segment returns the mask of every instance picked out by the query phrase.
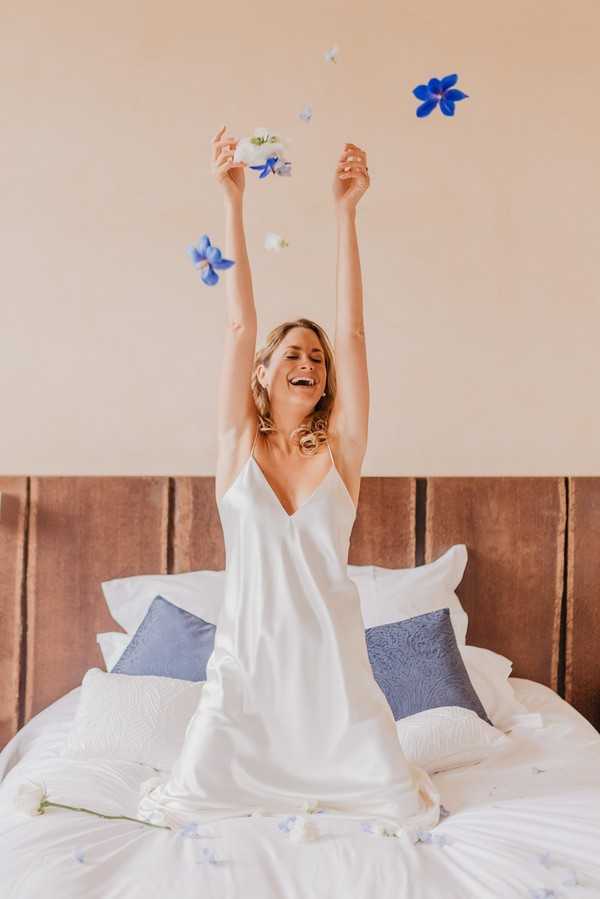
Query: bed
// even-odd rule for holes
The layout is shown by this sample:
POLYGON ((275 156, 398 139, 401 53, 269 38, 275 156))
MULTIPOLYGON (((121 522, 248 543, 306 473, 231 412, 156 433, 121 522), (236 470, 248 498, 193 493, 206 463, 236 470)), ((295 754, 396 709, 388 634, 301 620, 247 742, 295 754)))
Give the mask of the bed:
POLYGON ((530 478, 364 478, 349 559, 353 565, 412 566, 437 558, 449 546, 462 540, 469 548, 469 564, 458 593, 469 616, 469 642, 502 653, 514 662, 509 684, 527 712, 485 760, 431 775, 442 797, 444 814, 438 825, 416 842, 368 833, 355 821, 319 816, 319 840, 290 844, 273 816, 256 816, 225 820, 194 831, 166 831, 128 820, 112 820, 54 807, 38 818, 19 815, 12 804, 17 785, 25 779, 43 782, 57 802, 90 808, 107 815, 135 817, 140 786, 154 771, 149 765, 108 759, 74 761, 59 755, 76 713, 84 673, 102 662, 95 634, 114 627, 99 591, 100 580, 140 572, 224 567, 212 478, 0 478, 3 495, 0 544, 4 582, 2 652, 6 688, 1 698, 4 747, 0 755, 0 882, 2 899, 25 899, 41 894, 64 897, 255 897, 259 899, 335 897, 534 897, 600 896, 600 735, 598 727, 598 615, 598 479, 530 478))

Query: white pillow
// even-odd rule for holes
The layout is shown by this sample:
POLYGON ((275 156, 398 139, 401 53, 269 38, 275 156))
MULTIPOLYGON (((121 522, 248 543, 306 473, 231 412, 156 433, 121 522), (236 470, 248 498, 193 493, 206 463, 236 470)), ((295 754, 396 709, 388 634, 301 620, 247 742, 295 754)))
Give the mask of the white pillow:
POLYGON ((107 672, 110 672, 123 653, 133 636, 126 633, 114 632, 96 633, 96 641, 100 648, 104 661, 107 672))
POLYGON ((224 593, 225 577, 225 570, 202 570, 170 575, 155 574, 124 577, 102 582, 101 586, 110 612, 115 621, 132 637, 144 618, 154 598, 159 594, 173 604, 202 618, 209 623, 216 624, 224 593))
POLYGON ((204 681, 196 682, 159 676, 135 676, 107 673, 98 668, 91 668, 84 674, 76 713, 61 753, 62 757, 83 759, 100 758, 115 759, 141 763, 163 770, 169 771, 181 749, 188 723, 199 704, 204 681))
POLYGON ((461 707, 451 706, 425 710, 398 720, 396 724, 398 735, 403 752, 409 761, 425 769, 429 774, 478 763, 491 754, 498 747, 512 740, 500 730, 488 724, 475 711, 461 707))
POLYGON ((404 620, 417 615, 448 607, 458 646, 465 645, 468 623, 468 617, 455 591, 462 578, 467 561, 467 548, 463 543, 453 546, 434 562, 412 568, 392 569, 372 565, 362 566, 348 565, 348 574, 358 587, 364 624, 366 628, 404 620))
POLYGON ((529 712, 527 708, 517 700, 513 688, 508 679, 511 673, 513 664, 511 660, 486 648, 466 645, 459 648, 469 676, 474 688, 482 703, 487 714, 494 726, 504 732, 509 731, 514 724, 513 716, 529 712))

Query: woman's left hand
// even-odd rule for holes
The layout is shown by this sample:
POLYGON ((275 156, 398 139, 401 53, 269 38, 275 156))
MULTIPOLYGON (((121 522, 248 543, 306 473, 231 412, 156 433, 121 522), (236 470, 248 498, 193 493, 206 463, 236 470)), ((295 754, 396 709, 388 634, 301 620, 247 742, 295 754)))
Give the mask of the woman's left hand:
POLYGON ((354 211, 358 202, 370 185, 369 173, 366 153, 353 143, 346 143, 343 151, 339 158, 334 179, 333 188, 334 201, 338 210, 354 211))

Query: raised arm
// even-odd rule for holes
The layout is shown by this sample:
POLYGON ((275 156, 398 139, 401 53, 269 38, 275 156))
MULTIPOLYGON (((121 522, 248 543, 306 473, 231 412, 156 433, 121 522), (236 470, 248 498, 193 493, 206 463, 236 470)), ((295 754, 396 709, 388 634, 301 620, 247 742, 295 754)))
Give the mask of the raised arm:
POLYGON ((369 407, 369 388, 363 310, 363 290, 356 224, 356 205, 369 186, 369 178, 366 153, 354 144, 346 143, 338 161, 333 186, 337 225, 337 252, 335 353, 337 380, 337 394, 329 422, 329 431, 335 436, 350 477, 358 475, 367 446, 369 407))
POLYGON ((256 346, 257 320, 253 294, 251 274, 245 239, 243 219, 243 197, 245 185, 244 165, 232 163, 237 140, 226 135, 224 126, 212 139, 212 170, 217 181, 224 190, 225 208, 225 235, 224 256, 235 260, 235 265, 229 269, 224 279, 226 296, 226 322, 218 391, 217 429, 218 451, 216 478, 216 493, 219 498, 233 480, 242 461, 250 452, 257 421, 256 409, 251 390, 250 381, 256 346))

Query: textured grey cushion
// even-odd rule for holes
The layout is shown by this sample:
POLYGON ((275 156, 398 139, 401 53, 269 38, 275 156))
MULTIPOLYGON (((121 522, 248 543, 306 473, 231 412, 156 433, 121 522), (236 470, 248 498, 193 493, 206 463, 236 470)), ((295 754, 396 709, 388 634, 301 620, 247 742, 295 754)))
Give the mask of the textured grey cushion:
POLYGON ((131 675, 155 675, 194 681, 206 681, 206 664, 214 648, 216 626, 173 604, 159 594, 153 601, 132 639, 110 672, 131 675))
POLYGON ((458 706, 473 710, 487 723, 492 724, 472 684, 458 647, 448 607, 400 621, 367 628, 365 634, 370 663, 376 680, 387 699, 396 720, 432 708, 447 706, 458 706))

